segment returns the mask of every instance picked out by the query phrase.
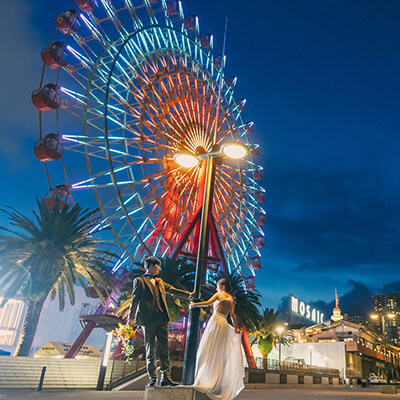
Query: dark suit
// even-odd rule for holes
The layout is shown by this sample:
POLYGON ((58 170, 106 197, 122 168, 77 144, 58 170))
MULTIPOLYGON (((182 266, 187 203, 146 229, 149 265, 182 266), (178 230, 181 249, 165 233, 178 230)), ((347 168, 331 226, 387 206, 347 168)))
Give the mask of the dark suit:
POLYGON ((146 351, 147 370, 150 378, 156 377, 155 352, 155 339, 157 336, 158 344, 158 348, 161 364, 161 370, 164 377, 170 378, 170 365, 168 347, 168 323, 170 319, 166 299, 166 292, 179 297, 188 298, 190 293, 176 288, 157 277, 154 286, 149 276, 145 275, 134 280, 133 285, 131 310, 131 318, 138 324, 141 325, 144 331, 146 351), (133 314, 136 315, 132 318, 133 314))

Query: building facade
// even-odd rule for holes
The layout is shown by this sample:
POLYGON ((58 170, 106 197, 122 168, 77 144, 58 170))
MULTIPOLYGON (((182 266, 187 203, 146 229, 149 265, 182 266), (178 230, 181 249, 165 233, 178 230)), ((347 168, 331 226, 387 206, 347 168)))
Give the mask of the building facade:
MULTIPOLYGON (((26 309, 24 301, 18 297, 14 299, 9 299, 4 306, 0 308, 0 354, 6 355, 7 354, 14 355, 15 352, 18 346, 20 336, 23 328, 26 309)), ((3 297, 0 297, 0 304, 3 300, 3 297)))
MULTIPOLYGON (((345 360, 345 366, 343 369, 343 377, 348 378, 364 378, 373 373, 385 379, 386 373, 384 341, 382 335, 371 327, 366 325, 356 323, 343 318, 337 301, 333 313, 334 318, 329 321, 293 331, 294 351, 292 348, 292 357, 296 357, 302 355, 304 344, 308 344, 310 351, 309 361, 320 363, 321 367, 325 361, 328 368, 336 359, 330 356, 325 348, 324 344, 342 342, 343 356, 345 360), (296 346, 296 344, 302 344, 302 346, 296 346), (318 356, 314 353, 318 351, 318 356)), ((387 344, 387 351, 388 369, 391 377, 400 380, 400 348, 392 344, 387 344)))
MULTIPOLYGON (((388 342, 396 345, 400 344, 400 293, 386 293, 373 296, 374 306, 375 312, 384 315, 389 313, 396 314, 394 319, 385 318, 385 325, 386 337, 388 342)), ((375 329, 382 334, 381 322, 377 320, 375 329)))

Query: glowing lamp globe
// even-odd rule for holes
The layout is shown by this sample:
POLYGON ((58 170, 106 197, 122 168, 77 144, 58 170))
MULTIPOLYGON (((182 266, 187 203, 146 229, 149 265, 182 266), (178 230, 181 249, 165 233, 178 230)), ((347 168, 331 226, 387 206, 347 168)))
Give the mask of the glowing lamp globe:
POLYGON ((243 145, 239 143, 228 143, 224 145, 223 144, 222 150, 225 155, 230 158, 234 159, 238 159, 242 158, 246 156, 248 152, 248 149, 243 145))
POLYGON ((282 334, 284 332, 284 328, 283 327, 280 327, 276 328, 276 331, 280 334, 282 334))
POLYGON ((188 153, 178 153, 173 156, 174 161, 184 168, 192 168, 196 166, 199 162, 199 159, 193 155, 192 155, 188 153))

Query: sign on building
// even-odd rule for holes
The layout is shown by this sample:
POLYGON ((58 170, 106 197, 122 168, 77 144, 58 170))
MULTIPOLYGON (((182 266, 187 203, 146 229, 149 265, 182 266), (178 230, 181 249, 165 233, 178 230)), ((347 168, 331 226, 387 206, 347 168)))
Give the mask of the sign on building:
MULTIPOLYGON (((53 342, 49 342, 43 346, 32 355, 35 357, 46 357, 61 358, 65 356, 68 351, 71 347, 70 343, 53 342)), ((95 346, 91 345, 84 345, 78 353, 76 358, 100 358, 101 354, 95 346)))
POLYGON ((292 295, 290 295, 290 312, 296 315, 307 319, 317 324, 319 323, 323 323, 324 319, 324 315, 321 311, 316 308, 292 295))

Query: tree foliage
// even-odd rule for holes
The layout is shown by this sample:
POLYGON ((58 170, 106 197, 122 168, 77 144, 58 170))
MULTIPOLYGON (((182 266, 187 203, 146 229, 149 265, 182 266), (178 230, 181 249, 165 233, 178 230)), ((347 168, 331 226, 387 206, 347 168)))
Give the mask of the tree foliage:
POLYGON ((35 219, 30 219, 11 207, 0 210, 7 215, 10 223, 10 228, 0 227, 3 233, 0 237, 0 289, 4 298, 2 306, 7 300, 16 296, 22 296, 28 303, 27 320, 31 326, 25 326, 25 338, 35 333, 42 306, 49 293, 53 299, 58 295, 60 311, 64 309, 67 297, 71 304, 75 305, 75 292, 74 285, 80 284, 88 295, 88 285, 92 286, 97 293, 102 303, 105 303, 104 295, 108 295, 113 286, 114 282, 108 268, 108 264, 115 256, 111 252, 100 249, 105 243, 97 237, 99 220, 96 216, 97 210, 83 210, 79 205, 75 205, 69 209, 65 207, 61 209, 58 199, 53 209, 48 209, 42 200, 37 199, 38 212, 33 212, 35 219))

